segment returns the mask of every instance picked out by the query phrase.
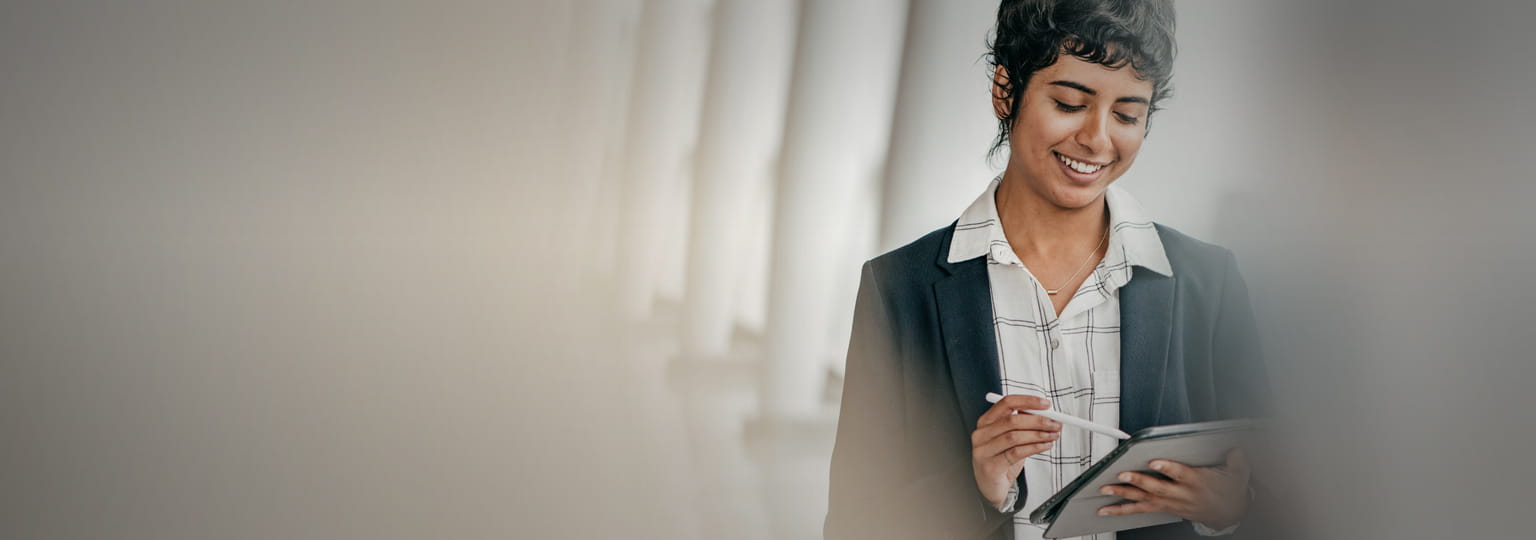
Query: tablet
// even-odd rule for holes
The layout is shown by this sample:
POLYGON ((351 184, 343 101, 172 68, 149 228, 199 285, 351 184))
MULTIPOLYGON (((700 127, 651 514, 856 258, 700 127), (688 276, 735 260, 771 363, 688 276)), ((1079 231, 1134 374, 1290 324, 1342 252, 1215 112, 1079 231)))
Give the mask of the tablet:
POLYGON ((1130 471, 1159 475, 1147 468, 1147 463, 1155 459, 1164 459, 1199 467, 1224 465, 1227 451, 1246 445, 1257 431, 1258 422, 1247 419, 1208 422, 1152 427, 1140 430, 1050 498, 1030 514, 1031 523, 1049 525, 1043 536, 1047 538, 1064 538, 1165 524, 1183 519, 1167 513, 1150 513, 1113 516, 1098 516, 1097 511, 1105 506, 1129 502, 1124 498, 1099 493, 1102 486, 1122 483, 1117 478, 1120 473, 1130 471))

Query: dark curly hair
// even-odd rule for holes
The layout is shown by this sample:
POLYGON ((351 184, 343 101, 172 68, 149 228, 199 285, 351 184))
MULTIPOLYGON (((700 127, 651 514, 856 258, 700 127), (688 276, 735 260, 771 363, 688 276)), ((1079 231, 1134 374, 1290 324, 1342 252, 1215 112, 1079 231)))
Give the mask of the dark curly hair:
POLYGON ((1170 85, 1175 48, 1174 34, 1175 18, 1171 0, 1003 0, 999 8, 996 26, 986 56, 993 73, 999 66, 1006 70, 1007 78, 993 83, 1009 104, 1007 116, 999 119, 999 132, 989 152, 992 157, 1007 143, 1017 114, 1024 89, 1035 72, 1054 64, 1062 53, 1114 68, 1131 65, 1138 79, 1152 81, 1153 91, 1146 125, 1149 130, 1152 113, 1160 109, 1156 106, 1173 93, 1170 85))

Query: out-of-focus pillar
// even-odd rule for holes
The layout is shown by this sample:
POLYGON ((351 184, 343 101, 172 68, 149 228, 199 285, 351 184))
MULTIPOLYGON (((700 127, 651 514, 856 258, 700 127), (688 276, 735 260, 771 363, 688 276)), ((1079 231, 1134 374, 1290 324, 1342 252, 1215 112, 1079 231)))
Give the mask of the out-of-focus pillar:
POLYGON ((634 69, 633 97, 629 110, 625 192, 618 266, 621 309, 630 319, 649 319, 658 290, 680 295, 684 240, 678 240, 686 231, 691 156, 697 137, 710 39, 710 11, 713 0, 651 0, 646 2, 641 16, 639 49, 634 69))
POLYGON ((579 274, 567 278, 579 287, 602 286, 601 294, 609 293, 620 273, 615 271, 620 242, 618 236, 626 175, 624 164, 630 98, 642 0, 577 0, 567 7, 575 13, 571 23, 578 25, 565 33, 563 102, 559 111, 566 128, 564 148, 567 153, 557 157, 570 172, 562 181, 570 183, 572 198, 563 208, 568 213, 563 220, 571 227, 565 234, 550 234, 552 253, 583 260, 579 274))
POLYGON ((744 229, 740 237, 742 242, 738 247, 741 251, 742 273, 735 297, 734 312, 738 325, 745 331, 761 334, 765 332, 769 282, 774 203, 777 186, 772 177, 769 182, 755 187, 744 216, 744 229))
POLYGON ((694 188, 682 346, 684 358, 709 358, 723 356, 729 348, 737 289, 745 286, 752 273, 745 271, 754 227, 747 219, 767 217, 754 214, 753 202, 772 180, 772 172, 782 139, 793 58, 798 7, 797 0, 720 0, 716 9, 715 32, 699 140, 694 188))
POLYGON ((986 39, 996 19, 997 0, 913 0, 894 124, 883 205, 880 250, 894 249, 954 220, 996 173, 986 160, 986 155, 997 126, 990 102, 990 77, 984 57, 986 39))
POLYGON ((831 330, 831 319, 837 305, 854 302, 853 296, 833 298, 838 275, 857 276, 858 268, 843 265, 851 237, 875 216, 850 208, 872 207, 873 189, 885 161, 897 85, 907 9, 906 1, 876 0, 808 0, 803 3, 774 227, 767 356, 761 379, 762 419, 770 422, 814 418, 818 413, 831 349, 830 340, 834 334, 846 345, 846 328, 831 330))

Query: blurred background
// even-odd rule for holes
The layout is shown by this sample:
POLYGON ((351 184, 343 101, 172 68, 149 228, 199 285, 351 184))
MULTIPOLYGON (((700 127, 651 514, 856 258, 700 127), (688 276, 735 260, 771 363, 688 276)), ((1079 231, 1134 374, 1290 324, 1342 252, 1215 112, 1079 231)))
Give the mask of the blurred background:
MULTIPOLYGON (((0 538, 819 538, 852 303, 862 261, 951 223, 1001 169, 985 155, 994 134, 983 55, 997 0, 601 0, 480 2, 21 2, 0 3, 0 538)), ((1520 534, 1532 430, 1532 242, 1533 45, 1523 35, 1536 10, 1521 3, 1180 1, 1175 89, 1131 172, 1120 180, 1160 222, 1235 250, 1255 296, 1278 402, 1275 483, 1304 538, 1404 538, 1520 534)))

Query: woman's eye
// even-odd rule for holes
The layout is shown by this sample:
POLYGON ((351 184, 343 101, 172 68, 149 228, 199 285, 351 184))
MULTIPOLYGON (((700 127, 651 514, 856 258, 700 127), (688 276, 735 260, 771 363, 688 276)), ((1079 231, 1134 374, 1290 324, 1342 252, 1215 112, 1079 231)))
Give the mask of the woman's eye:
POLYGON ((1086 105, 1070 105, 1058 100, 1054 100, 1058 109, 1064 112, 1077 112, 1086 108, 1086 105))
POLYGON ((1129 115, 1121 113, 1115 113, 1120 122, 1129 125, 1133 125, 1139 122, 1139 117, 1129 115))

